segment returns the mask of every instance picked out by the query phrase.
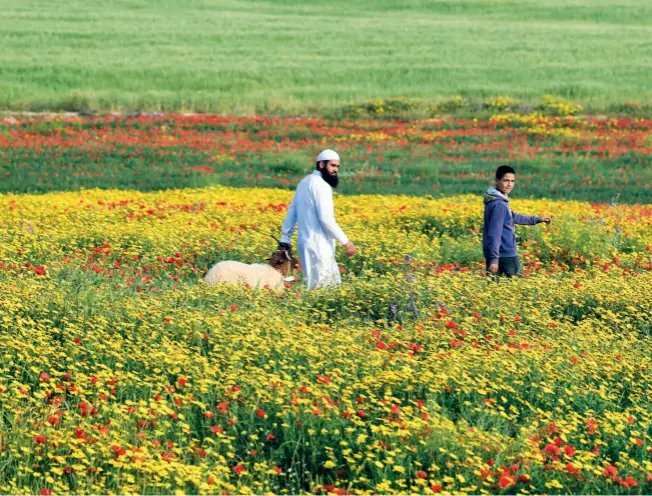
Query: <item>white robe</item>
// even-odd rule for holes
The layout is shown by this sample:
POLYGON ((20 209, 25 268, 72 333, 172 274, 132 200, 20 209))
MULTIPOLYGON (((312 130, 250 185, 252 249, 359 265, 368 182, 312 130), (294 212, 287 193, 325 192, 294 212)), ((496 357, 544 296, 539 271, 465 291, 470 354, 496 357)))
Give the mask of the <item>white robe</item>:
POLYGON ((316 170, 299 183, 288 210, 282 229, 282 242, 290 243, 296 225, 298 222, 298 236, 297 247, 304 278, 308 289, 340 284, 341 280, 335 256, 335 240, 344 245, 350 241, 335 220, 332 187, 324 181, 320 171, 316 170))

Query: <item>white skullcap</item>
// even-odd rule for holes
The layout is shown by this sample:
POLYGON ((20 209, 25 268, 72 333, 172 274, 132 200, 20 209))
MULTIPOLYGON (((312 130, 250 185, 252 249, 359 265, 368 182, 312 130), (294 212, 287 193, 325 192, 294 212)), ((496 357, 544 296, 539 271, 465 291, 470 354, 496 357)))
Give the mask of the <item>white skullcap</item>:
POLYGON ((326 149, 321 152, 318 156, 316 161, 318 162, 323 161, 340 160, 340 156, 334 151, 330 149, 326 149))

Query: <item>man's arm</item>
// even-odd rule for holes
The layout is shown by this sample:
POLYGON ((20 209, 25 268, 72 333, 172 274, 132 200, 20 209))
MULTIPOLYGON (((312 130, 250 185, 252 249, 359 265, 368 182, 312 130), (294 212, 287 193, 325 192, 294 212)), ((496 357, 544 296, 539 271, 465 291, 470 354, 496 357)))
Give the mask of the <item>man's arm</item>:
POLYGON ((487 232, 487 236, 490 255, 488 261, 489 265, 499 264, 500 248, 504 223, 507 212, 507 207, 501 202, 495 206, 492 212, 487 232))
POLYGON ((291 241, 297 221, 296 200, 296 193, 288 208, 284 222, 282 228, 282 236, 280 242, 283 243, 291 244, 291 241))
POLYGON ((350 242, 348 238, 335 220, 334 213, 334 206, 331 187, 325 188, 316 188, 315 195, 317 216, 323 229, 334 237, 340 244, 345 245, 350 242))

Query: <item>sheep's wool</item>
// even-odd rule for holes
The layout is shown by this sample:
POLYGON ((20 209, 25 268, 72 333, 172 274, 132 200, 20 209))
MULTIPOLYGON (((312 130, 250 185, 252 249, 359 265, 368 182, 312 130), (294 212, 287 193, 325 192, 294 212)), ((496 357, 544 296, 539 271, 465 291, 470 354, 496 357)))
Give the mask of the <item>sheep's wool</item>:
POLYGON ((204 278, 205 282, 210 285, 215 285, 222 282, 236 284, 247 284, 253 287, 263 287, 268 286, 273 289, 280 289, 284 287, 285 281, 281 273, 269 265, 265 264, 247 264, 236 261, 223 261, 214 265, 208 272, 204 278))

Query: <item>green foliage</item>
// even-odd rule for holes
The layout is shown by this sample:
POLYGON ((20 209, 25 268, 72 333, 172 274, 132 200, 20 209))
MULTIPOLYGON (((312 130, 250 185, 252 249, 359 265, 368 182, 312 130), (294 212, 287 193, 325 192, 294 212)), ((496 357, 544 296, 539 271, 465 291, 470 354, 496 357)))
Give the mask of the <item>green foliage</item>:
POLYGON ((549 95, 544 95, 542 104, 538 108, 538 109, 550 114, 560 116, 570 116, 576 114, 582 110, 582 106, 580 105, 574 104, 566 99, 549 95))
POLYGON ((481 239, 476 235, 465 235, 454 238, 444 234, 440 239, 440 256, 443 263, 456 263, 465 266, 483 263, 484 259, 482 248, 481 239))
POLYGON ((266 152, 262 156, 259 165, 255 164, 254 165, 268 170, 272 173, 282 175, 288 175, 305 174, 309 172, 314 166, 307 158, 305 154, 297 152, 285 151, 277 153, 266 152))
MULTIPOLYGON (((532 106, 547 94, 579 102, 596 110, 630 101, 648 107, 651 101, 649 77, 652 8, 647 0, 634 0, 619 4, 592 0, 539 2, 449 0, 397 2, 393 0, 355 2, 312 0, 308 2, 238 2, 231 0, 188 0, 89 2, 85 0, 69 0, 64 3, 29 0, 10 2, 0 2, 0 108, 39 111, 164 111, 230 112, 265 114, 328 113, 341 105, 366 106, 355 102, 422 100, 428 105, 436 104, 438 114, 456 110, 456 96, 482 103, 505 94, 532 106)), ((404 115, 409 116, 415 111, 409 104, 404 115)))
MULTIPOLYGON (((494 118, 474 121, 459 119, 413 122, 382 121, 328 122, 323 120, 197 116, 189 118, 178 116, 125 118, 25 119, 15 124, 0 124, 0 134, 6 142, 0 151, 0 192, 24 193, 95 188, 137 189, 143 191, 215 185, 272 187, 290 189, 314 169, 314 157, 321 147, 335 147, 343 156, 339 194, 398 194, 436 197, 470 193, 481 195, 490 183, 493 170, 503 162, 516 166, 519 176, 514 198, 527 196, 586 200, 609 203, 619 195, 622 203, 652 203, 652 172, 647 155, 649 123, 631 119, 591 128, 587 121, 544 116, 540 113, 523 116, 496 114, 494 118), (546 126, 538 122, 547 119, 546 126)), ((435 216, 421 218, 423 234, 445 231, 448 220, 435 216)), ((496 108, 514 104, 506 98, 486 101, 496 108)), ((462 234, 475 226, 461 225, 462 234)), ((400 213, 395 222, 403 222, 400 213)), ((640 247, 627 247, 634 252, 640 247)), ((398 103, 393 108, 402 111, 398 103)))
POLYGON ((426 113, 426 107, 422 100, 401 98, 389 98, 385 99, 377 99, 370 101, 343 105, 335 110, 333 116, 338 118, 355 120, 360 119, 396 119, 410 117, 424 116, 426 113))

